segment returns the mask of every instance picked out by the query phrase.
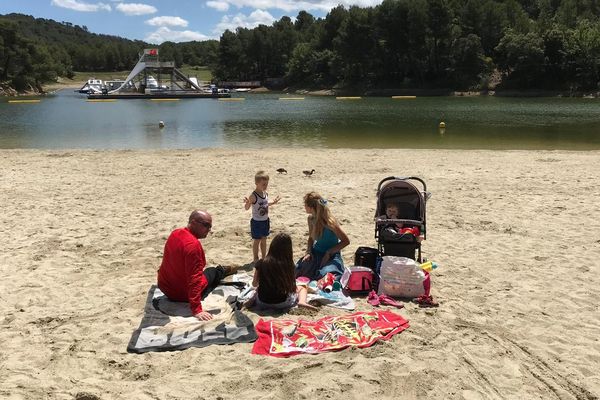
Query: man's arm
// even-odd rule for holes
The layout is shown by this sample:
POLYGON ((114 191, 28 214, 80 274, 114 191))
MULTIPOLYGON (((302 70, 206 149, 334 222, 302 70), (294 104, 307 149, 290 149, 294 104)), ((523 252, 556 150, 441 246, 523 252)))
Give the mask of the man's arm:
POLYGON ((192 313, 195 316, 203 312, 201 303, 202 293, 208 285, 206 278, 203 273, 206 263, 204 253, 199 243, 196 245, 189 245, 184 248, 185 266, 185 272, 188 288, 188 299, 192 313))

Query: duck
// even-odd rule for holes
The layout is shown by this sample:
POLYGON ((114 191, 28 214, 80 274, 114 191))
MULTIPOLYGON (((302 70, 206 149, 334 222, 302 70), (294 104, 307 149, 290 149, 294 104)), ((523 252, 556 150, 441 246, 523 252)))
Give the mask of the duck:
POLYGON ((278 168, 276 171, 280 174, 284 173, 287 174, 287 170, 283 168, 278 168))
POLYGON ((303 173, 306 177, 310 177, 315 171, 314 169, 310 170, 306 170, 302 171, 303 173))

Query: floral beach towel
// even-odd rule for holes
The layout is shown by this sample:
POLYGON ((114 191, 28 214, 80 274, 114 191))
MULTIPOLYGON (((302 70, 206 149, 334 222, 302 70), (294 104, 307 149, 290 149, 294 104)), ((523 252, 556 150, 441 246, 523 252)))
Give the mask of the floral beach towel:
POLYGON ((331 316, 322 318, 316 321, 274 319, 270 320, 260 319, 255 328, 259 338, 254 344, 252 353, 280 357, 286 357, 301 354, 315 354, 330 351, 340 350, 351 346, 361 348, 370 346, 378 340, 387 340, 409 327, 408 321, 401 316, 389 311, 373 311, 369 312, 362 312, 341 316, 331 316))

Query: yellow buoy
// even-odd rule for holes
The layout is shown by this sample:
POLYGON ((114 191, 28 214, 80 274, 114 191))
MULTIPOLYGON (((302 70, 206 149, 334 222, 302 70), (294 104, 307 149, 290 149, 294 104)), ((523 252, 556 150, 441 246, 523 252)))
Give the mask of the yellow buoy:
POLYGON ((393 96, 390 98, 395 99, 416 99, 416 96, 405 96, 399 95, 397 96, 393 96))
POLYGON ((362 97, 356 96, 353 97, 347 96, 343 97, 336 97, 337 100, 360 100, 361 98, 362 97))
POLYGON ((445 128, 446 126, 445 121, 444 123, 443 121, 439 123, 439 128, 445 128))

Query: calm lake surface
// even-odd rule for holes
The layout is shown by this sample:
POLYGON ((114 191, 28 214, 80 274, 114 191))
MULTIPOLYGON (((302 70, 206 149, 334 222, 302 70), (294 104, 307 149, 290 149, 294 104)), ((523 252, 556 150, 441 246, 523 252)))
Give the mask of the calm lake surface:
POLYGON ((600 149, 600 99, 564 98, 438 97, 420 97, 415 99, 365 98, 358 100, 337 100, 333 97, 317 97, 305 96, 303 100, 280 100, 281 97, 299 97, 295 95, 273 94, 233 94, 244 101, 219 101, 212 99, 184 99, 174 102, 161 102, 145 100, 118 100, 114 102, 98 103, 87 102, 86 97, 65 88, 54 95, 41 98, 41 102, 36 104, 8 103, 8 98, 0 98, 0 148, 89 149, 141 149, 214 147, 223 148, 254 148, 258 147, 379 148, 542 149, 562 149, 585 150, 600 149), (447 124, 442 135, 437 126, 441 120, 447 124), (157 123, 164 120, 165 127, 161 130, 157 123))

